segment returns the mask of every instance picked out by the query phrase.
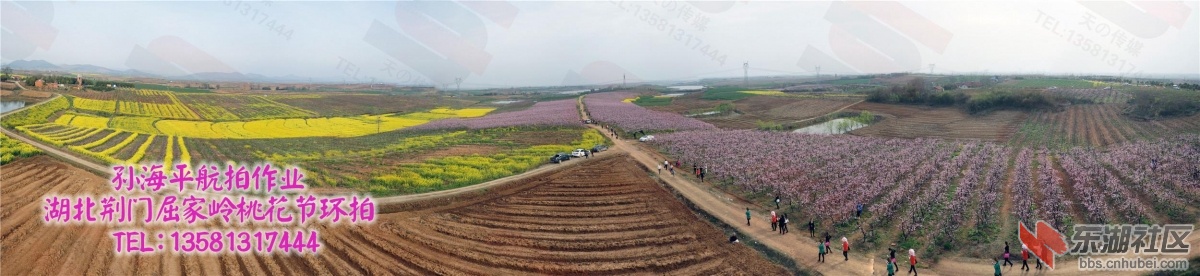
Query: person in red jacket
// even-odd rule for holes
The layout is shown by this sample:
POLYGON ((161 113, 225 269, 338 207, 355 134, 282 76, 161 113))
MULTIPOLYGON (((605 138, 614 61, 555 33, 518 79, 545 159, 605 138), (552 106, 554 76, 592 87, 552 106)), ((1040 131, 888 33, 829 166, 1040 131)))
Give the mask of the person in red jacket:
POLYGON ((778 218, 776 213, 773 209, 770 216, 771 226, 772 231, 776 231, 777 229, 778 222, 778 218))
POLYGON ((842 237, 843 253, 844 257, 844 261, 848 261, 848 252, 850 249, 849 245, 848 240, 846 237, 842 237))
POLYGON ((915 275, 919 275, 916 270, 915 265, 917 264, 918 260, 916 256, 915 255, 915 250, 910 248, 909 251, 910 269, 909 273, 913 273, 915 275))
POLYGON ((1027 261, 1029 258, 1029 254, 1028 247, 1024 244, 1022 244, 1022 259, 1023 265, 1021 269, 1027 271, 1029 270, 1029 265, 1028 267, 1027 261))

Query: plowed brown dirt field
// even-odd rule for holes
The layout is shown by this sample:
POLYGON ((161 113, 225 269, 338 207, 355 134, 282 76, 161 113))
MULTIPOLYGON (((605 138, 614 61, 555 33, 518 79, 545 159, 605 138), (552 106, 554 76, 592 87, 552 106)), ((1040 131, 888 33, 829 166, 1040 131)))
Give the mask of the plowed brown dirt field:
POLYGON ((744 245, 726 243, 727 235, 701 220, 661 187, 626 154, 613 154, 578 166, 497 187, 483 195, 457 197, 449 204, 415 204, 423 208, 380 215, 376 222, 369 225, 321 227, 322 252, 317 255, 188 255, 160 254, 133 256, 115 256, 108 227, 97 225, 52 226, 41 223, 41 197, 50 193, 67 194, 108 193, 107 180, 45 156, 26 159, 0 167, 3 174, 0 244, 0 275, 70 275, 93 274, 134 275, 200 275, 223 274, 247 275, 314 274, 469 274, 473 275, 548 274, 626 274, 635 273, 708 275, 727 274, 775 275, 787 273, 744 245))
POLYGON ((848 109, 858 111, 868 111, 884 117, 883 121, 851 132, 856 135, 909 138, 930 137, 953 139, 974 139, 1001 142, 1005 141, 1015 132, 1018 125, 1027 115, 1016 111, 997 111, 982 115, 970 115, 956 108, 934 108, 922 106, 886 104, 863 102, 852 106, 848 109))

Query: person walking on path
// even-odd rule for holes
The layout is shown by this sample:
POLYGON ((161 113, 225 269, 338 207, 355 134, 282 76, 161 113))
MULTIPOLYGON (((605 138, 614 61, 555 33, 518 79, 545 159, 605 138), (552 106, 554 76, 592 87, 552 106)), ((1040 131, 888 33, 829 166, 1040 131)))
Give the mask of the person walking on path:
POLYGON ((814 219, 810 219, 810 221, 808 225, 808 227, 810 231, 810 238, 813 237, 815 237, 815 221, 814 219))
POLYGON ((822 263, 824 263, 825 258, 824 257, 827 253, 827 249, 826 245, 819 242, 818 245, 819 254, 819 258, 818 261, 822 263))
POLYGON ((776 205, 778 210, 780 207, 780 203, 781 201, 779 196, 777 195, 774 200, 774 201, 776 205))
POLYGON ((783 214, 781 217, 780 222, 781 229, 781 234, 786 234, 788 230, 787 231, 788 221, 787 214, 783 214))
POLYGON ((1022 270, 1028 271, 1029 269, 1028 263, 1029 255, 1028 247, 1024 244, 1022 244, 1022 261, 1023 265, 1021 269, 1022 270))
POLYGON ((657 169, 658 173, 661 174, 663 167, 662 165, 659 165, 657 169))
POLYGON ((779 227, 778 231, 781 235, 785 233, 786 225, 786 214, 782 214, 779 219, 779 227))
POLYGON ((862 203, 858 203, 856 207, 856 218, 861 217, 861 215, 863 211, 864 206, 862 203))
POLYGON ((994 258, 994 275, 996 276, 1000 276, 1002 275, 1001 270, 1001 265, 999 260, 994 258))
POLYGON ((1010 260, 1010 247, 1007 241, 1005 241, 1005 244, 1003 256, 1004 260, 1004 264, 1009 266, 1013 266, 1013 264, 1010 260))
POLYGON ((771 227, 772 231, 776 231, 778 227, 778 218, 775 211, 773 209, 770 214, 771 227))
POLYGON ((825 234, 825 244, 826 250, 831 252, 830 242, 831 238, 831 234, 830 236, 827 231, 825 234))
POLYGON ((893 243, 889 246, 888 251, 889 249, 889 257, 888 261, 893 264, 895 264, 896 260, 896 256, 895 255, 896 251, 893 247, 897 246, 893 243))
POLYGON ((887 275, 890 276, 894 276, 896 270, 894 262, 889 262, 891 261, 887 262, 886 267, 887 275))
POLYGON ((674 176, 675 175, 674 168, 675 167, 668 167, 669 170, 672 176, 674 176))
POLYGON ((781 234, 787 234, 789 231, 788 226, 790 222, 786 213, 782 217, 781 221, 781 225, 782 229, 781 234))
POLYGON ((748 226, 752 225, 750 224, 751 216, 751 212, 749 208, 746 208, 746 212, 745 213, 747 222, 747 226, 748 226))
POLYGON ((909 249, 908 251, 909 255, 910 267, 909 273, 916 275, 920 275, 919 274, 916 269, 915 266, 918 262, 918 260, 915 254, 915 250, 913 249, 909 249))
POLYGON ((848 261, 848 253, 850 249, 849 242, 848 244, 848 240, 846 237, 842 237, 842 243, 843 251, 844 261, 848 261))

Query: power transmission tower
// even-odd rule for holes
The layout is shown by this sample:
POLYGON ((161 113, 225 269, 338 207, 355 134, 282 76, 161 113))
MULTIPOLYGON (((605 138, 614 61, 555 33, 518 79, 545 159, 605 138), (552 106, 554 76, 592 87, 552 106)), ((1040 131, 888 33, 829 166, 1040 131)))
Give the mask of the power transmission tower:
POLYGON ((462 90, 461 89, 462 77, 456 77, 455 79, 456 87, 456 91, 462 90))
POLYGON ((622 76, 622 84, 621 88, 625 88, 626 86, 626 76, 624 73, 622 76))
POLYGON ((743 66, 744 72, 744 77, 743 81, 744 83, 744 87, 748 87, 748 69, 749 67, 748 62, 744 62, 743 66))
POLYGON ((930 63, 932 64, 928 65, 930 66, 929 71, 930 69, 930 75, 933 75, 935 64, 930 63))
POLYGON ((815 67, 816 73, 817 82, 819 85, 820 81, 820 72, 821 68, 820 66, 817 66, 815 67))

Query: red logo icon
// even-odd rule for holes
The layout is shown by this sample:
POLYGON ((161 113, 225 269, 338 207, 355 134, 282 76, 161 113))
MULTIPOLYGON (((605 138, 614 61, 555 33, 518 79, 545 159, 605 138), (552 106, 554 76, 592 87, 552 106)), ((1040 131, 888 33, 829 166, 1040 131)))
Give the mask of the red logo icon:
POLYGON ((1036 233, 1030 231, 1023 223, 1019 223, 1018 233, 1020 241, 1028 247, 1030 251, 1046 264, 1049 268, 1053 269, 1055 256, 1064 254, 1068 249, 1067 244, 1063 235, 1044 221, 1039 220, 1036 224, 1036 233))

